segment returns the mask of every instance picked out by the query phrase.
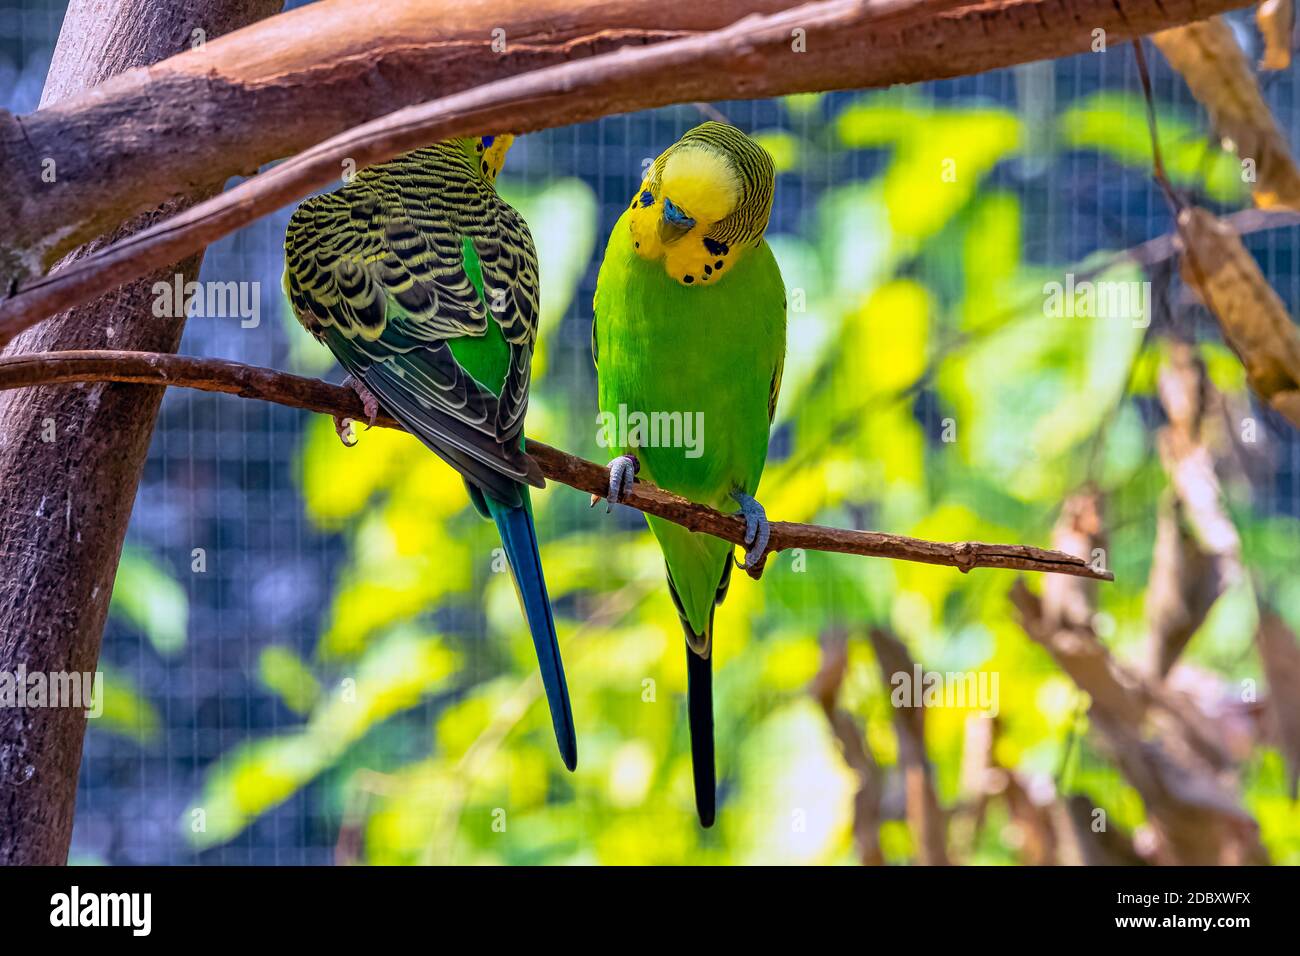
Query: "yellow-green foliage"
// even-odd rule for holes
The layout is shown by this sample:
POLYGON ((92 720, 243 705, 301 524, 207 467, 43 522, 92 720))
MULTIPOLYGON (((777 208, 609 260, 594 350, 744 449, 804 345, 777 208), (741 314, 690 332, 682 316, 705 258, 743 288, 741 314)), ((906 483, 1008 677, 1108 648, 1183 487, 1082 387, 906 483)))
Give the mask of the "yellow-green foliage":
MULTIPOLYGON (((1017 625, 1007 597, 1014 576, 806 552, 774 555, 760 584, 738 572, 716 622, 716 719, 722 799, 717 827, 701 832, 693 810, 681 637, 656 548, 643 526, 588 509, 584 496, 556 483, 533 498, 579 734, 579 769, 570 776, 557 758, 528 636, 492 527, 471 512, 457 476, 404 434, 364 431, 357 450, 342 449, 325 419, 311 424, 302 447, 302 485, 311 520, 349 541, 314 660, 268 651, 260 678, 305 716, 301 728, 241 746, 211 772, 183 828, 200 847, 228 840, 255 817, 313 781, 326 787, 362 832, 363 860, 376 863, 851 863, 853 780, 808 686, 820 664, 819 636, 833 626, 852 634, 841 704, 858 721, 877 760, 888 768, 898 761, 895 714, 863 630, 874 624, 892 627, 926 669, 999 675, 999 763, 1072 792, 1085 792, 1120 827, 1142 823, 1142 802, 1088 738, 1075 687, 1017 625), (1083 731, 1067 762, 1067 740, 1083 731)), ((942 539, 1046 542, 1062 500, 1086 470, 1097 429, 1107 427, 1096 475, 1114 494, 1116 583, 1100 589, 1114 647, 1127 654, 1143 635, 1142 600, 1162 479, 1145 426, 1128 406, 1111 416, 1126 387, 1150 397, 1159 356, 1135 323, 1050 317, 1043 310, 1045 268, 1022 261, 1022 213, 1016 194, 985 184, 998 163, 1015 157, 1022 130, 1015 115, 977 104, 939 107, 890 94, 864 97, 827 121, 817 96, 789 102, 806 139, 781 129, 763 135, 785 170, 815 151, 876 150, 884 165, 871 180, 839 180, 802 212, 800 232, 770 236, 791 290, 790 352, 776 424, 788 453, 772 458, 758 495, 774 518, 873 528, 942 539), (931 414, 920 414, 917 393, 929 394, 931 414)), ((595 198, 579 182, 508 194, 527 214, 542 252, 543 328, 553 338, 594 249, 595 198)), ((585 455, 594 455, 594 382, 557 379, 542 356, 528 434, 585 455)), ((1101 97, 1080 104, 1060 125, 1065 145, 1145 167, 1145 125, 1114 119, 1129 104, 1101 97)), ((1276 753, 1250 765, 1246 799, 1276 860, 1300 861, 1300 828, 1276 753)), ((930 709, 926 737, 943 802, 957 799, 968 709, 930 709)), ((1214 617, 1188 656, 1258 679, 1248 627, 1228 613, 1214 617)), ((1243 529, 1253 566, 1296 562, 1295 528, 1244 515, 1243 529)), ((1005 811, 997 808, 967 860, 1003 864, 1017 858, 1005 811)), ((1179 127, 1162 117, 1173 174, 1226 196, 1221 176, 1201 178, 1179 127)), ((913 859, 913 837, 899 818, 880 831, 887 861, 913 859)), ((1241 394, 1240 367, 1220 349, 1205 350, 1216 386, 1241 394)), ((1288 613, 1300 612, 1300 586, 1278 599, 1288 613)), ((1141 279, 1131 268, 1116 267, 1107 278, 1141 279)))

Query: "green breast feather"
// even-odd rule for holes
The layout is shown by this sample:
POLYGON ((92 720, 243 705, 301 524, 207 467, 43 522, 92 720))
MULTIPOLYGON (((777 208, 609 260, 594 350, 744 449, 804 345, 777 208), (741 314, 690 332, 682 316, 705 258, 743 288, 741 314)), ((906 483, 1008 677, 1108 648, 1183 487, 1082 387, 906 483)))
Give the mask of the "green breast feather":
MULTIPOLYGON (((637 257, 627 227, 621 219, 613 231, 598 278, 595 306, 594 348, 599 368, 599 402, 606 421, 618 423, 633 412, 690 415, 692 422, 691 444, 666 442, 662 427, 655 446, 645 441, 637 452, 647 476, 658 485, 719 508, 735 510, 727 495, 735 488, 753 494, 765 463, 775 381, 779 381, 785 342, 785 292, 777 263, 765 241, 746 253, 729 276, 713 285, 688 287, 669 279, 661 265, 637 257)), ((684 418, 681 438, 688 437, 684 418)))
MULTIPOLYGON (((598 366, 599 403, 613 454, 634 452, 642 466, 642 476, 663 488, 726 512, 736 511, 732 490, 755 494, 765 464, 771 419, 784 356, 786 319, 784 284, 771 250, 764 241, 736 261, 731 273, 713 286, 685 286, 669 277, 662 265, 636 256, 628 225, 621 220, 613 230, 597 283, 593 344, 598 366)), ((647 520, 659 540, 691 626, 703 634, 731 544, 652 517, 647 520)))

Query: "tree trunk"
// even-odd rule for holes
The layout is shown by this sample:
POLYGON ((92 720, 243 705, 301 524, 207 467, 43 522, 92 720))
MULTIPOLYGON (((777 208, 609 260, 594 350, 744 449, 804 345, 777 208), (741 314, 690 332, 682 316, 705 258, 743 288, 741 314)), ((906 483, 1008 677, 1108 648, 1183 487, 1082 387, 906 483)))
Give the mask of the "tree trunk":
MULTIPOLYGON (((94 672, 121 547, 163 392, 163 388, 102 384, 13 391, 0 396, 0 593, 0 674, 94 672)), ((153 63, 190 47, 199 29, 210 38, 279 11, 281 0, 71 0, 42 98, 42 108, 74 95, 124 70, 153 63)), ((59 864, 67 861, 86 718, 80 705, 0 709, 0 864, 59 864)), ((177 349, 184 317, 155 318, 150 288, 161 276, 151 276, 125 286, 87 306, 51 318, 17 338, 5 354, 84 348, 177 349)), ((197 195, 144 215, 124 226, 116 236, 132 232, 202 196, 197 195)), ((194 279, 202 256, 197 254, 172 270, 194 279)))

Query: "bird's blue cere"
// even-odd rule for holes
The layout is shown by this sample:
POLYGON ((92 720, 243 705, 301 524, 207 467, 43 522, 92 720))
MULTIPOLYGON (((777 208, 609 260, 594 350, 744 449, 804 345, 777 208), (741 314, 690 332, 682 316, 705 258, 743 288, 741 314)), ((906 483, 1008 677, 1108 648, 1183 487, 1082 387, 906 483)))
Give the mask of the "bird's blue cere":
POLYGON ((493 146, 495 139, 495 135, 489 135, 481 137, 481 141, 484 148, 488 149, 493 146))
POLYGON ((669 199, 666 196, 663 202, 663 217, 665 221, 680 228, 688 229, 695 225, 695 220, 689 216, 669 199))
POLYGON ((647 207, 653 204, 654 200, 653 194, 647 190, 641 193, 639 200, 642 207, 647 207))

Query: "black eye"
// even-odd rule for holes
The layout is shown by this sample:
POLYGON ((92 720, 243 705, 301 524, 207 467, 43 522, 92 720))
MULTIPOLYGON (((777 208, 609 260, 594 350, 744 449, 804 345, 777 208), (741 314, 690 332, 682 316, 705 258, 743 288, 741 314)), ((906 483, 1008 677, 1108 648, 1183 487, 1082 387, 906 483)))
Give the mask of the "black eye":
POLYGON ((651 192, 647 190, 642 192, 640 196, 640 202, 643 207, 647 207, 653 204, 654 198, 651 192))

